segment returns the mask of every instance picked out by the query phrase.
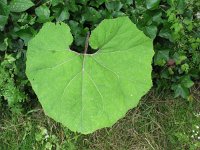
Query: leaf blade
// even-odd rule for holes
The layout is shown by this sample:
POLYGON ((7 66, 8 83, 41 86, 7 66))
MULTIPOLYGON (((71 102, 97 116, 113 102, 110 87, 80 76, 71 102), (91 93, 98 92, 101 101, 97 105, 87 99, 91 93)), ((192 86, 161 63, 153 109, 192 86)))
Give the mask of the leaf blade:
POLYGON ((31 0, 12 0, 9 5, 10 7, 10 11, 13 12, 21 12, 25 11, 31 7, 35 5, 34 4, 31 0))
POLYGON ((149 90, 152 85, 151 78, 151 61, 154 53, 153 50, 152 41, 148 38, 140 31, 136 27, 127 17, 119 17, 121 18, 104 20, 91 34, 90 45, 94 48, 101 48, 97 53, 90 55, 79 54, 69 50, 69 46, 72 42, 72 38, 69 27, 63 23, 61 24, 46 23, 36 37, 29 42, 27 56, 27 68, 26 73, 41 103, 46 114, 57 121, 62 123, 73 131, 77 131, 86 134, 93 132, 98 129, 111 126, 119 119, 123 117, 129 109, 137 106, 140 98, 149 90), (146 71, 142 71, 138 68, 133 69, 137 64, 138 62, 141 68, 146 71), (145 62, 140 61, 146 58, 145 62), (139 87, 135 87, 137 83, 139 87), (47 69, 42 69, 41 66, 47 69), (133 60, 139 58, 139 60, 133 60))

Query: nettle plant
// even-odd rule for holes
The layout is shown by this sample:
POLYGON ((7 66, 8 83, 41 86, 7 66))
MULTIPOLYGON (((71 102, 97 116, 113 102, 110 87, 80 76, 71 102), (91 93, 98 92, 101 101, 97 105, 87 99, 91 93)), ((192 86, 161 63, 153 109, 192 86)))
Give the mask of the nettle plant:
POLYGON ((45 23, 37 35, 29 42, 28 46, 26 67, 26 73, 39 100, 46 114, 55 120, 60 122, 71 130, 87 134, 93 132, 98 129, 112 126, 116 121, 124 116, 128 110, 136 106, 143 95, 151 88, 152 84, 151 74, 152 70, 151 64, 154 53, 152 40, 145 36, 143 32, 137 29, 128 17, 121 17, 113 19, 104 19, 91 33, 86 39, 85 50, 81 53, 70 50, 70 46, 73 41, 69 26, 63 23, 45 23), (88 54, 88 43, 92 50, 88 54))

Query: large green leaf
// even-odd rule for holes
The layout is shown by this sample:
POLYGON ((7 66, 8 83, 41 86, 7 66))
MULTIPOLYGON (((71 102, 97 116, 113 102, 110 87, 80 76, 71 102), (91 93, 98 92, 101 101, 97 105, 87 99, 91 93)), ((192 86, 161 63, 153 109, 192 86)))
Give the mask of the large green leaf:
POLYGON ((99 49, 95 54, 81 54, 71 51, 69 47, 73 40, 69 27, 63 23, 60 24, 46 23, 35 38, 29 42, 27 54, 27 64, 26 73, 47 115, 51 117, 57 121, 62 123, 73 131, 77 131, 85 134, 90 133, 100 128, 112 126, 116 121, 124 116, 128 110, 136 106, 141 98, 152 86, 151 75, 152 70, 151 63, 154 52, 153 51, 152 40, 145 36, 142 31, 138 30, 134 24, 126 17, 122 17, 115 19, 105 19, 92 33, 90 39, 90 44, 93 49, 99 49))

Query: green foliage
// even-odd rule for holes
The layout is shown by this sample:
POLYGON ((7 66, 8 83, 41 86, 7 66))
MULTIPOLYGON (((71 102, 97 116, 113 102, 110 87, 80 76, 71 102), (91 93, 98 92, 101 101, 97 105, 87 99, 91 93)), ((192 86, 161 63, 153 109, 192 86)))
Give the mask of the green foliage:
POLYGON ((199 126, 199 95, 197 98, 197 102, 192 100, 195 95, 194 91, 199 91, 199 89, 193 90, 191 95, 189 87, 195 82, 198 83, 200 76, 200 52, 199 48, 200 38, 200 12, 200 4, 199 0, 159 0, 142 0, 67 0, 32 0, 35 6, 26 6, 22 12, 11 12, 10 9, 11 0, 0 0, 0 66, 1 70, 0 109, 1 113, 0 122, 0 149, 43 149, 48 141, 54 150, 58 144, 58 149, 112 149, 128 149, 132 148, 139 149, 177 149, 199 149, 199 129, 195 126, 199 126), (63 21, 69 25, 74 39, 71 49, 81 52, 84 48, 85 40, 88 31, 92 30, 104 19, 115 18, 124 15, 129 16, 139 29, 154 40, 154 49, 156 53, 153 63, 153 69, 154 85, 159 92, 163 89, 169 89, 173 90, 176 96, 182 96, 194 103, 191 108, 189 102, 177 99, 173 100, 173 97, 163 100, 161 95, 156 97, 151 93, 153 99, 144 101, 143 106, 132 113, 122 120, 113 128, 96 132, 91 136, 83 137, 82 142, 78 143, 77 136, 73 133, 69 135, 69 131, 58 130, 59 128, 56 123, 51 124, 49 119, 44 116, 37 118, 41 114, 37 112, 30 118, 22 116, 18 119, 13 119, 13 117, 6 108, 8 101, 5 93, 5 89, 9 89, 9 96, 15 104, 9 107, 15 112, 32 106, 38 104, 36 97, 25 75, 25 67, 27 44, 35 35, 46 21, 58 22, 63 21), (45 127, 50 138, 46 138, 44 134, 40 141, 36 141, 36 136, 41 133, 45 127), (40 13, 36 14, 36 9, 40 7, 45 8, 44 15, 40 13), (57 136, 60 142, 54 141, 53 135, 57 136), (16 91, 14 95, 10 90, 16 91), (196 116, 192 115, 196 110, 196 116), (5 113, 8 117, 3 117, 5 113), (35 129, 36 125, 40 126, 35 129), (80 143, 84 143, 77 147, 80 143), (89 146, 85 148, 85 144, 89 146))
POLYGON ((13 12, 21 12, 25 11, 31 7, 35 5, 34 4, 31 0, 12 0, 9 5, 10 11, 13 12))
POLYGON ((146 0, 146 5, 147 9, 152 9, 150 10, 154 9, 157 9, 159 6, 160 0, 146 0))
POLYGON ((1 64, 4 60, 5 54, 8 56, 12 55, 13 58, 17 60, 7 66, 6 71, 15 69, 20 71, 14 73, 9 71, 9 76, 12 76, 16 82, 14 82, 16 88, 18 87, 20 82, 23 84, 25 91, 28 96, 33 96, 33 92, 27 82, 24 71, 25 69, 25 53, 28 41, 33 38, 43 24, 48 21, 63 21, 70 26, 74 41, 71 47, 71 49, 81 52, 84 47, 87 32, 93 30, 103 19, 114 18, 125 15, 129 16, 134 23, 148 36, 154 39, 154 49, 156 53, 154 60, 153 69, 154 84, 158 90, 163 89, 169 89, 173 90, 176 96, 182 96, 189 100, 193 99, 189 89, 192 84, 188 86, 181 84, 183 78, 187 78, 188 82, 198 81, 200 76, 200 31, 199 12, 200 4, 199 0, 132 0, 116 0, 112 1, 104 0, 95 0, 91 1, 87 0, 72 0, 68 1, 62 0, 45 0, 41 1, 35 0, 22 0, 0 0, 0 58, 1 64), (15 58, 20 55, 20 57, 15 58))
POLYGON ((26 98, 25 93, 21 92, 18 86, 17 88, 16 85, 15 85, 13 77, 10 77, 10 73, 9 75, 8 72, 1 68, 0 69, 0 96, 4 98, 8 103, 9 107, 11 107, 16 113, 17 109, 20 109, 19 103, 24 101, 26 98))
POLYGON ((42 113, 41 109, 32 110, 28 113, 24 115, 25 114, 18 115, 12 114, 9 110, 1 109, 1 115, 0 120, 1 124, 0 128, 1 132, 0 139, 0 148, 1 150, 8 149, 20 149, 27 150, 29 149, 52 150, 56 149, 61 150, 65 149, 70 150, 82 149, 84 145, 81 145, 79 149, 78 147, 79 142, 82 143, 82 137, 80 137, 80 134, 70 132, 68 129, 58 125, 53 122, 42 113))
POLYGON ((4 28, 5 24, 7 24, 8 17, 9 13, 9 7, 7 5, 7 1, 5 0, 1 0, 0 3, 0 30, 1 32, 4 28))
POLYGON ((83 55, 70 50, 69 47, 73 40, 69 27, 63 23, 59 24, 47 23, 43 26, 38 35, 29 42, 27 54, 27 68, 26 73, 45 111, 49 116, 62 123, 72 130, 87 134, 92 132, 100 128, 111 126, 120 118, 124 116, 127 111, 137 105, 140 99, 152 86, 151 77, 152 68, 151 64, 153 55, 154 54, 152 40, 147 37, 126 17, 118 17, 120 18, 103 20, 96 29, 91 32, 90 45, 94 50, 98 48, 98 51, 92 54, 86 54, 87 48, 83 55), (138 37, 131 38, 136 35, 138 37))
POLYGON ((41 6, 35 9, 35 12, 38 17, 37 22, 41 23, 45 23, 46 22, 51 21, 50 18, 50 11, 48 7, 44 5, 41 6))
POLYGON ((43 147, 43 149, 48 150, 54 149, 53 148, 55 145, 58 149, 59 146, 58 143, 58 140, 56 136, 54 135, 49 135, 49 134, 46 128, 44 127, 42 127, 38 126, 38 129, 39 131, 35 133, 35 140, 38 142, 42 143, 43 147))
POLYGON ((11 55, 5 55, 5 56, 1 58, 3 60, 0 65, 1 65, 0 70, 0 101, 5 102, 8 104, 9 108, 11 108, 12 112, 17 113, 18 113, 23 109, 21 106, 22 103, 26 101, 27 97, 27 95, 24 91, 24 85, 26 84, 27 80, 22 81, 24 80, 22 79, 26 77, 24 75, 20 75, 20 68, 17 68, 15 64, 21 64, 21 67, 24 67, 19 60, 22 57, 19 52, 17 56, 11 55), (17 77, 17 79, 14 78, 17 77))
POLYGON ((192 98, 190 94, 189 89, 193 84, 185 85, 181 84, 183 79, 191 83, 193 82, 190 80, 198 80, 200 76, 200 41, 199 43, 200 34, 199 29, 200 23, 197 16, 198 11, 200 6, 200 2, 196 0, 183 0, 185 1, 180 0, 172 1, 174 0, 162 1, 151 1, 141 2, 136 0, 136 9, 133 13, 133 20, 137 23, 138 27, 144 31, 147 35, 153 38, 156 36, 154 43, 156 54, 154 58, 154 76, 158 89, 163 88, 167 89, 171 89, 175 92, 175 96, 181 96, 188 100, 192 98), (147 5, 152 6, 153 10, 146 8, 147 5))
POLYGON ((134 148, 135 149, 147 149, 180 150, 190 149, 191 150, 196 150, 200 149, 200 139, 199 141, 200 133, 200 114, 199 110, 200 106, 200 90, 193 88, 194 101, 184 101, 184 99, 178 98, 175 101, 172 94, 164 91, 158 93, 154 90, 144 97, 137 109, 132 109, 126 116, 126 117, 117 122, 113 127, 100 130, 92 134, 86 136, 78 133, 70 132, 68 129, 57 123, 45 115, 40 107, 33 109, 24 115, 12 115, 7 109, 0 109, 1 116, 0 119, 0 150, 8 150, 18 149, 27 150, 31 149, 40 150, 46 150, 45 147, 53 150, 57 149, 66 150, 104 150, 116 149, 125 150, 134 148))

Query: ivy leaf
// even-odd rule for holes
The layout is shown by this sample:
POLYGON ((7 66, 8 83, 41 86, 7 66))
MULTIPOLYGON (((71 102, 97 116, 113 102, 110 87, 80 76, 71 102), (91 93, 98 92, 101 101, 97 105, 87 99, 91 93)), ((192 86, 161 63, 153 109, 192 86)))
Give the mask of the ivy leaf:
POLYGON ((157 28, 155 25, 149 25, 151 26, 146 26, 144 30, 147 35, 148 36, 152 39, 156 39, 155 38, 157 34, 158 29, 157 28))
POLYGON ((106 8, 110 11, 119 11, 123 6, 123 4, 121 2, 117 1, 113 1, 109 2, 106 2, 105 4, 106 8))
POLYGON ((52 8, 53 13, 54 12, 53 16, 54 16, 57 22, 61 22, 66 20, 69 19, 70 15, 68 11, 68 8, 64 7, 66 6, 61 6, 59 5, 57 6, 52 8))
POLYGON ((89 8, 85 9, 85 12, 82 17, 83 19, 91 22, 98 22, 100 20, 101 16, 101 15, 97 10, 92 7, 87 7, 89 8))
POLYGON ((0 41, 0 51, 4 51, 7 50, 8 44, 8 38, 6 38, 2 41, 0 41))
POLYGON ((16 32, 16 33, 20 38, 24 40, 25 45, 27 45, 28 41, 36 34, 36 31, 31 27, 30 27, 26 29, 22 29, 16 32))
POLYGON ((6 25, 8 18, 8 16, 6 16, 0 15, 0 31, 2 31, 3 30, 5 25, 6 25))
POLYGON ((49 8, 45 5, 42 5, 38 7, 35 9, 35 12, 38 17, 38 22, 43 23, 48 22, 50 19, 50 12, 49 8))
POLYGON ((35 5, 34 4, 31 0, 12 0, 10 3, 10 11, 13 12, 21 12, 25 11, 31 7, 35 5))
POLYGON ((146 5, 147 9, 154 9, 158 8, 160 1, 161 0, 146 0, 146 5))
POLYGON ((9 13, 9 7, 7 5, 7 1, 0 1, 0 31, 2 31, 3 30, 5 25, 6 25, 8 19, 9 13))
POLYGON ((63 23, 60 24, 46 23, 35 38, 30 41, 28 46, 26 67, 26 73, 31 83, 33 88, 39 99, 47 115, 66 126, 73 131, 77 131, 86 134, 90 133, 100 128, 112 126, 116 121, 124 116, 128 110, 136 106, 141 98, 152 86, 151 74, 152 70, 151 61, 154 54, 152 40, 147 37, 132 23, 128 17, 122 17, 114 19, 107 19, 101 22, 99 26, 92 32, 89 44, 94 49, 99 49, 95 54, 81 54, 71 51, 69 47, 73 40, 69 27, 63 23))
POLYGON ((188 88, 187 88, 180 84, 176 85, 171 88, 174 90, 175 94, 175 98, 179 96, 183 97, 183 98, 187 99, 189 95, 189 91, 188 88))
POLYGON ((194 83, 190 78, 189 76, 183 76, 183 77, 179 79, 179 81, 180 79, 179 84, 175 84, 172 86, 172 90, 176 91, 175 92, 175 97, 181 96, 182 97, 186 99, 188 98, 190 94, 189 89, 190 88, 194 85, 194 83))
POLYGON ((107 1, 105 0, 97 0, 95 1, 90 1, 90 4, 88 5, 90 5, 97 8, 101 5, 107 1))
POLYGON ((194 84, 194 83, 190 78, 189 76, 185 76, 181 78, 181 85, 182 85, 187 88, 191 88, 194 84))
POLYGON ((173 38, 171 34, 171 30, 167 28, 162 28, 159 33, 159 36, 170 40, 171 41, 173 41, 173 38))
POLYGON ((159 66, 163 66, 167 63, 166 62, 169 58, 169 50, 163 50, 161 51, 162 50, 158 51, 154 57, 154 64, 159 66))
POLYGON ((185 0, 178 0, 177 4, 178 2, 177 7, 177 11, 179 14, 183 14, 186 6, 185 7, 186 3, 185 0))
POLYGON ((51 0, 52 7, 53 6, 55 6, 59 4, 60 3, 64 3, 63 0, 51 0))

